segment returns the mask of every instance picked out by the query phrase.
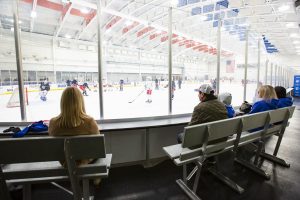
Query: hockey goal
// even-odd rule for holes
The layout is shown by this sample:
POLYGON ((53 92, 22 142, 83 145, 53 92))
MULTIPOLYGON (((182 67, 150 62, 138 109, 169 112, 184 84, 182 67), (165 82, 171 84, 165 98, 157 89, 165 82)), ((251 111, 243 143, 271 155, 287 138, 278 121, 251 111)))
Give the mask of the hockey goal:
MULTIPOLYGON (((17 88, 16 87, 13 91, 11 96, 7 104, 8 109, 9 108, 16 107, 20 107, 19 93, 19 89, 17 88)), ((29 105, 28 100, 28 91, 26 87, 24 91, 25 93, 25 102, 28 106, 29 105)))

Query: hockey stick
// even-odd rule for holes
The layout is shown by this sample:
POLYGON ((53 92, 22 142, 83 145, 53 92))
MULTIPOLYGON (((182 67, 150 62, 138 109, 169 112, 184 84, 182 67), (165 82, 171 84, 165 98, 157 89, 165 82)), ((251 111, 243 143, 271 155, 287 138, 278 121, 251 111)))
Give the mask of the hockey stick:
POLYGON ((129 103, 133 103, 145 90, 144 88, 133 100, 128 102, 129 103))

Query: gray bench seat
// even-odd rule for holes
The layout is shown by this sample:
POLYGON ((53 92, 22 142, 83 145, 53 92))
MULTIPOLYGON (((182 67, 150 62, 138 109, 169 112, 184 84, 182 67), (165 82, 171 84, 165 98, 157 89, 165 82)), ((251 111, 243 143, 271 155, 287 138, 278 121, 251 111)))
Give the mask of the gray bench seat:
MULTIPOLYGON (((183 166, 183 179, 176 180, 179 185, 191 199, 199 199, 196 192, 202 166, 205 160, 209 157, 215 156, 227 151, 232 151, 236 162, 250 169, 267 179, 271 178, 269 174, 258 167, 258 162, 260 155, 272 161, 287 167, 290 166, 282 159, 277 157, 278 150, 289 119, 292 117, 295 107, 292 107, 284 108, 275 110, 223 120, 202 124, 186 127, 184 131, 183 143, 169 146, 162 148, 166 153, 174 162, 177 166, 183 166), (258 146, 253 163, 242 160, 238 158, 238 149, 242 146, 253 142, 257 141, 258 146), (276 134, 278 137, 277 143, 273 155, 269 154, 264 151, 264 142, 267 137, 270 137, 276 134), (193 163, 197 166, 187 176, 187 169, 186 164, 193 163), (189 188, 187 183, 196 173, 196 177, 194 180, 193 189, 189 188), (227 141, 210 144, 214 141, 222 139, 227 138, 227 141)), ((214 168, 210 168, 209 171, 226 184, 239 193, 243 193, 244 189, 214 168)))
POLYGON ((1 164, 0 171, 0 199, 9 200, 10 196, 6 184, 23 184, 24 199, 31 199, 30 185, 33 184, 45 182, 55 182, 65 180, 70 180, 71 184, 72 192, 74 199, 78 200, 82 198, 89 199, 89 179, 104 178, 108 176, 109 170, 111 163, 112 155, 105 152, 104 135, 88 135, 84 136, 64 137, 37 137, 15 138, 6 138, 0 139, 0 160, 1 164), (77 166, 75 160, 95 159, 95 161, 89 164, 77 166), (60 163, 63 159, 66 163, 67 167, 63 167, 60 163), (83 187, 82 190, 79 181, 83 181, 83 187))

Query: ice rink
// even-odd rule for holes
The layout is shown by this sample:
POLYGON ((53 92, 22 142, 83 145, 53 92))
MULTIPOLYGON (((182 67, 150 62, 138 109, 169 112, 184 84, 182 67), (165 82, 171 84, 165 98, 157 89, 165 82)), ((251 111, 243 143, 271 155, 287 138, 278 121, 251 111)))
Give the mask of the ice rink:
MULTIPOLYGON (((128 87, 124 86, 124 91, 119 91, 117 87, 110 91, 104 91, 104 119, 130 118, 168 115, 168 88, 161 86, 157 91, 153 86, 153 91, 151 97, 153 103, 148 103, 146 102, 148 98, 143 86, 132 86, 128 87)), ((27 121, 48 120, 53 117, 58 115, 60 111, 60 101, 62 90, 56 90, 54 91, 50 91, 47 96, 47 101, 41 101, 40 99, 39 92, 29 92, 28 95, 29 104, 26 108, 27 116, 27 121)), ((194 107, 199 103, 198 93, 194 90, 198 88, 201 83, 195 84, 183 84, 181 89, 176 88, 172 104, 173 114, 191 113, 194 107)), ((11 95, 12 94, 0 95, 0 108, 1 112, 0 119, 1 122, 10 122, 21 121, 20 112, 20 107, 8 108, 6 106, 11 95)), ((225 92, 229 92, 233 95, 232 105, 236 106, 241 104, 243 99, 243 85, 239 83, 220 82, 220 93, 225 92)), ((89 96, 84 96, 87 113, 96 119, 100 119, 99 104, 99 93, 92 90, 87 92, 89 96)), ((255 92, 256 84, 247 84, 247 101, 252 102, 255 92)))

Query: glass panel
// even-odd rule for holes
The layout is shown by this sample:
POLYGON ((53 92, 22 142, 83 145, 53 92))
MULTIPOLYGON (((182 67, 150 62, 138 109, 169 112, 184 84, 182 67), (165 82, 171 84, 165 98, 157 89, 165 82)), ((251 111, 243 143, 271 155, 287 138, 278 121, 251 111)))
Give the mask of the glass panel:
POLYGON ((247 83, 247 89, 246 100, 249 102, 255 102, 257 98, 257 77, 258 67, 257 69, 258 63, 258 43, 256 34, 251 31, 249 31, 249 36, 248 56, 248 64, 247 83))
POLYGON ((104 54, 103 79, 104 103, 104 118, 128 118, 164 115, 168 114, 168 74, 167 57, 168 47, 167 42, 168 12, 168 8, 160 5, 151 4, 147 7, 143 7, 139 2, 134 1, 130 3, 123 1, 115 5, 114 9, 125 14, 129 13, 134 16, 138 16, 136 20, 132 19, 122 18, 104 13, 102 17, 105 25, 103 27, 103 44, 105 55, 104 54), (152 9, 157 12, 150 12, 151 14, 146 15, 146 9, 152 9), (121 10, 126 4, 128 9, 121 10), (150 23, 141 23, 145 19, 150 23))
MULTIPOLYGON (((12 9, 13 11, 13 1, 5 0, 1 1, 0 12, 0 65, 1 76, 0 87, 0 107, 1 113, 0 118, 0 122, 15 121, 20 121, 21 119, 19 97, 17 79, 17 74, 15 46, 14 34, 13 21, 14 23, 12 9)), ((21 29, 23 25, 20 21, 20 23, 21 29)))
POLYGON ((184 35, 174 37, 172 41, 173 45, 173 78, 175 82, 176 88, 174 92, 173 107, 173 114, 191 113, 196 105, 199 103, 199 99, 197 90, 202 83, 212 84, 216 77, 216 58, 217 36, 217 29, 214 25, 213 20, 210 20, 207 14, 196 16, 194 12, 198 12, 198 10, 190 12, 190 8, 184 6, 174 10, 173 18, 181 20, 175 22, 174 27, 174 33, 187 33, 184 35))
MULTIPOLYGON (((75 7, 70 1, 56 2, 51 2, 51 7, 47 4, 40 4, 33 6, 33 1, 19 1, 19 13, 22 30, 21 38, 23 58, 23 67, 27 72, 23 78, 26 80, 25 85, 28 91, 28 96, 29 104, 27 107, 27 121, 47 120, 60 114, 60 100, 62 92, 66 86, 66 80, 76 80, 78 84, 73 86, 78 87, 83 93, 83 87, 79 86, 84 84, 93 85, 93 81, 86 79, 86 73, 97 73, 97 59, 96 44, 92 37, 88 38, 87 41, 83 41, 83 35, 86 34, 95 34, 95 28, 86 28, 88 24, 95 16, 95 9, 88 8, 88 14, 78 12, 74 12, 75 7), (50 89, 48 92, 40 90, 40 83, 47 81, 50 85, 50 89), (84 34, 80 34, 83 30, 84 34)), ((87 113, 96 119, 99 119, 99 96, 96 92, 87 90, 87 96, 84 97, 87 113)), ((11 70, 10 73, 11 83, 15 78, 15 72, 11 70)), ((93 25, 96 26, 96 20, 93 20, 93 25)))
POLYGON ((232 103, 231 101, 232 106, 239 106, 243 101, 244 88, 243 83, 245 68, 245 50, 246 30, 247 26, 239 24, 240 20, 236 16, 229 19, 224 20, 221 31, 222 34, 221 39, 221 61, 220 84, 220 94, 226 92, 232 94, 232 103))

